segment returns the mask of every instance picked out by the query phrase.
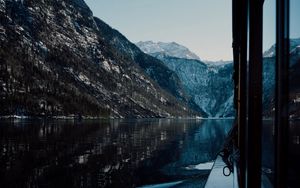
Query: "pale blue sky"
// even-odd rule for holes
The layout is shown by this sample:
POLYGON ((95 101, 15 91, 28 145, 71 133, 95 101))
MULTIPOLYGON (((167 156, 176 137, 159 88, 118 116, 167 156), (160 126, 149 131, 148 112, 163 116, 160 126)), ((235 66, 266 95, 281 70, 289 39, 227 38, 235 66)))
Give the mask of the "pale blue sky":
MULTIPOLYGON (((276 37, 275 29, 276 25, 276 14, 275 16, 276 8, 276 0, 265 0, 264 7, 264 21, 263 19, 264 26, 263 28, 264 32, 263 36, 264 38, 263 42, 264 50, 267 50, 272 45, 275 43, 276 37)), ((290 38, 299 38, 300 36, 300 0, 290 0, 290 38)))
MULTIPOLYGON (((168 42, 174 41, 187 47, 197 54, 203 60, 228 60, 232 59, 232 50, 231 45, 232 41, 231 8, 231 0, 85 0, 93 12, 96 17, 98 17, 114 28, 118 30, 127 37, 130 41, 134 42, 150 40, 168 42)), ((275 0, 265 0, 268 8, 265 9, 264 28, 264 49, 270 47, 275 41, 275 8, 274 4, 275 0)), ((300 18, 300 0, 291 0, 291 18, 298 16, 298 23, 300 18)), ((300 37, 300 28, 295 19, 291 19, 291 37, 300 37)))

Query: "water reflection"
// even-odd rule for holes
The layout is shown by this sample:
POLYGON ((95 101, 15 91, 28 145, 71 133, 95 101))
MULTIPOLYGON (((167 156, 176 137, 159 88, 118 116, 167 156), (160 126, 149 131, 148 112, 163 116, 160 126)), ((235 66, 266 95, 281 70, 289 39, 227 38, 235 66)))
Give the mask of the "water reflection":
POLYGON ((221 147, 226 135, 232 124, 232 120, 174 120, 159 119, 155 120, 133 120, 89 121, 78 123, 64 121, 46 122, 42 121, 20 122, 0 122, 0 187, 134 187, 149 184, 153 184, 186 179, 185 184, 204 184, 209 172, 205 170, 187 170, 187 166, 211 161, 221 147))

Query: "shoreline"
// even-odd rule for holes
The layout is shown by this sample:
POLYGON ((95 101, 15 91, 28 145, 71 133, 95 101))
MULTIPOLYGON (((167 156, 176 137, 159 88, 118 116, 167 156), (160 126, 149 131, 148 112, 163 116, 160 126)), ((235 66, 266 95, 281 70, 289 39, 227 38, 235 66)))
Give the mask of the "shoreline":
POLYGON ((163 119, 190 120, 230 120, 235 118, 233 117, 209 117, 207 118, 198 116, 188 117, 132 117, 128 118, 124 117, 107 117, 87 116, 82 116, 80 117, 76 115, 60 116, 36 116, 10 115, 6 115, 4 116, 0 116, 0 120, 33 120, 37 119, 39 120, 43 119, 56 120, 100 120, 105 120, 124 119, 163 119))
MULTIPOLYGON (((76 120, 80 121, 85 120, 107 120, 126 119, 157 119, 184 120, 233 120, 236 118, 234 117, 202 117, 198 116, 194 117, 132 117, 128 118, 124 117, 107 117, 87 116, 82 116, 80 117, 76 115, 60 116, 28 116, 10 115, 3 115, 5 116, 0 116, 0 120, 46 120, 44 119, 51 120, 76 120)), ((300 118, 290 118, 289 121, 299 121, 300 119, 300 118)), ((273 120, 270 118, 264 118, 263 121, 268 121, 273 120)))

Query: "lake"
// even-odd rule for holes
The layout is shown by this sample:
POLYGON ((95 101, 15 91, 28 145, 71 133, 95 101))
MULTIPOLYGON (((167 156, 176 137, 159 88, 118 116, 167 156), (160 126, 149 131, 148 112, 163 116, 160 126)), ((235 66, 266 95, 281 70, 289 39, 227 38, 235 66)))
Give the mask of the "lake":
POLYGON ((109 120, 76 122, 72 121, 22 121, 16 122, 0 121, 0 187, 43 187, 47 188, 60 187, 135 187, 172 182, 182 182, 176 187, 203 187, 206 181, 210 171, 205 169, 190 168, 191 166, 212 161, 222 146, 227 134, 231 128, 233 120, 181 120, 159 119, 145 119, 139 120, 109 120))

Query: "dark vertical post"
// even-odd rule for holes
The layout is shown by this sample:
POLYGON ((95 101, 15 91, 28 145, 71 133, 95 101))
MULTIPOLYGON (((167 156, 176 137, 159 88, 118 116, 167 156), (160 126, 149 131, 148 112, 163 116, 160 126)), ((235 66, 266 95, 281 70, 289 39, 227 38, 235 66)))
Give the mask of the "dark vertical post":
POLYGON ((241 10, 240 14, 241 24, 240 23, 241 31, 241 40, 240 53, 239 80, 239 132, 240 140, 239 138, 240 156, 240 178, 241 188, 245 188, 245 183, 246 175, 245 177, 246 161, 246 142, 247 136, 246 138, 247 118, 247 72, 248 74, 247 67, 247 58, 248 30, 248 0, 242 0, 244 1, 240 1, 241 5, 240 10, 241 10))
POLYGON ((240 151, 239 170, 239 184, 241 188, 245 187, 245 178, 246 156, 246 131, 247 123, 246 119, 247 115, 247 43, 248 37, 247 33, 248 29, 248 0, 232 0, 232 13, 233 45, 234 68, 235 94, 235 106, 237 110, 238 136, 238 146, 240 151))
POLYGON ((248 128, 247 132, 248 136, 247 150, 247 164, 246 171, 247 175, 246 180, 247 188, 257 188, 261 187, 261 143, 262 121, 262 55, 262 41, 263 19, 263 0, 250 0, 249 3, 249 64, 249 81, 248 96, 249 100, 248 107, 248 128))
POLYGON ((275 175, 276 187, 281 188, 287 187, 287 179, 288 161, 287 157, 288 153, 288 146, 289 114, 288 110, 289 98, 289 38, 289 0, 277 0, 277 16, 276 23, 277 21, 276 30, 277 30, 276 39, 277 44, 276 47, 276 86, 275 109, 275 123, 276 129, 275 133, 276 143, 276 152, 275 163, 276 161, 275 175))

